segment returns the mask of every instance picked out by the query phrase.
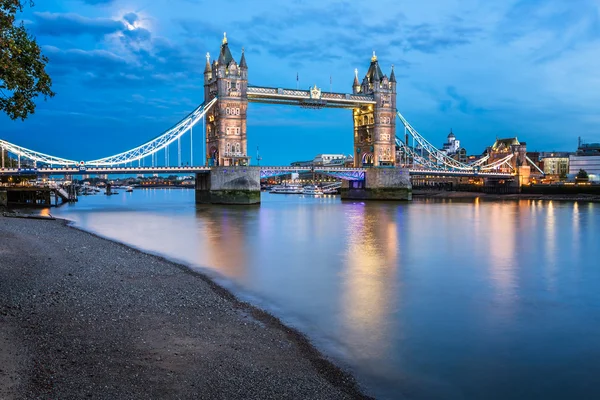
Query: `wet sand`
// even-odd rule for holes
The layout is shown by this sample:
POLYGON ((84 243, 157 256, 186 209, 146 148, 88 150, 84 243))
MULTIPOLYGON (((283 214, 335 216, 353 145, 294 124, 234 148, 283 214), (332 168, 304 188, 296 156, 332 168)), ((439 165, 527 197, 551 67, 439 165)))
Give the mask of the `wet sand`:
POLYGON ((315 349, 300 333, 281 324, 276 318, 239 300, 206 277, 185 267, 70 227, 63 221, 8 218, 0 216, 0 399, 60 398, 129 399, 167 398, 186 399, 276 399, 284 398, 325 399, 365 398, 352 376, 338 368, 315 349))

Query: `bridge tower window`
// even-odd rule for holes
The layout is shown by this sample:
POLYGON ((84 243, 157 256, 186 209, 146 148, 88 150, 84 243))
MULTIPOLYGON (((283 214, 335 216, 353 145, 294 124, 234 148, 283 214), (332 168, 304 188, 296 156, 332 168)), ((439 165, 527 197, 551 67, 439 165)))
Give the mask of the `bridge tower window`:
POLYGON ((228 143, 226 145, 226 153, 230 153, 231 151, 231 145, 232 144, 228 143))
POLYGON ((235 151, 236 153, 240 153, 240 143, 236 143, 235 147, 235 151))

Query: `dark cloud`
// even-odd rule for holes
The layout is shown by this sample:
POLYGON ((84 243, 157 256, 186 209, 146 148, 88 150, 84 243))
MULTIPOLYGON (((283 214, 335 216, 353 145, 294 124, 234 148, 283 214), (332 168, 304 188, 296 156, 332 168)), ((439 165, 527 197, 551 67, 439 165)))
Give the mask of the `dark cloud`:
POLYGON ((463 113, 468 114, 479 114, 487 111, 483 108, 474 106, 464 95, 459 94, 458 90, 453 86, 448 86, 446 89, 446 94, 447 98, 440 101, 439 110, 445 112, 456 109, 463 113))
POLYGON ((127 13, 127 14, 123 16, 123 19, 132 25, 137 21, 139 20, 139 18, 137 14, 132 12, 131 13, 127 13))
POLYGON ((106 18, 90 18, 75 14, 67 14, 44 12, 34 12, 34 20, 33 29, 36 34, 41 35, 59 36, 80 35, 86 34, 98 37, 117 32, 125 29, 124 22, 106 18))
POLYGON ((435 53, 441 50, 461 45, 469 44, 474 36, 481 31, 480 29, 474 28, 455 26, 440 29, 439 27, 428 24, 420 24, 407 27, 406 35, 404 39, 394 41, 393 44, 403 46, 405 50, 415 50, 427 53, 435 53))
POLYGON ((535 63, 545 63, 556 59, 565 53, 576 49, 578 45, 597 40, 600 36, 600 7, 596 0, 579 0, 576 7, 570 2, 546 2, 538 0, 519 0, 510 8, 499 22, 495 35, 498 43, 509 44, 528 35, 538 35, 542 32, 548 39, 540 42, 533 48, 532 55, 535 63))
MULTIPOLYGON (((231 48, 235 47, 236 41, 244 44, 248 57, 268 54, 296 68, 312 62, 327 63, 349 58, 353 64, 363 64, 369 60, 374 49, 382 60, 392 54, 389 45, 390 37, 399 35, 400 23, 405 17, 400 13, 391 13, 383 18, 378 18, 375 23, 366 20, 351 3, 346 1, 338 1, 325 4, 318 8, 312 7, 289 7, 275 10, 237 22, 228 33, 231 48), (287 15, 282 19, 281 14, 287 15)), ((223 28, 200 20, 188 19, 181 19, 176 21, 183 31, 183 35, 188 38, 200 38, 200 45, 214 47, 214 43, 221 37, 223 28)))
POLYGON ((88 50, 74 49, 62 50, 53 46, 43 46, 43 53, 49 58, 49 66, 56 67, 70 68, 74 71, 79 71, 83 73, 94 71, 110 70, 124 67, 128 65, 127 61, 123 58, 115 54, 105 50, 88 50))
MULTIPOLYGON (((201 83, 202 75, 197 63, 198 57, 194 51, 195 47, 179 43, 175 44, 163 38, 154 37, 149 30, 140 27, 132 29, 132 25, 126 27, 122 24, 122 29, 116 32, 123 49, 117 54, 104 50, 63 49, 53 46, 44 46, 43 51, 49 58, 49 68, 60 84, 62 79, 72 81, 78 81, 82 84, 100 90, 126 87, 135 88, 154 88, 167 85, 176 91, 179 84, 195 85, 201 83)), ((139 19, 137 15, 133 13, 125 17, 131 21, 139 19)))
POLYGON ((133 41, 138 42, 149 41, 151 38, 151 33, 147 29, 141 28, 138 28, 134 29, 127 29, 122 32, 124 37, 125 37, 133 41))

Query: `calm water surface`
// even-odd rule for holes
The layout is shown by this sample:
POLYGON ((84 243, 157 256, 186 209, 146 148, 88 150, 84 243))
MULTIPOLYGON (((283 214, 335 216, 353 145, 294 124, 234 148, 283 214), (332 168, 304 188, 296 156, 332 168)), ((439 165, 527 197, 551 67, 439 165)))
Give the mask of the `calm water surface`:
POLYGON ((116 195, 82 197, 79 203, 52 210, 53 215, 73 220, 79 227, 182 262, 206 272, 244 298, 264 308, 306 333, 319 348, 348 364, 368 390, 379 398, 438 399, 600 399, 600 204, 529 201, 505 202, 415 201, 409 204, 342 202, 336 197, 311 198, 295 195, 264 195, 261 207, 195 206, 192 190, 154 189, 116 195))

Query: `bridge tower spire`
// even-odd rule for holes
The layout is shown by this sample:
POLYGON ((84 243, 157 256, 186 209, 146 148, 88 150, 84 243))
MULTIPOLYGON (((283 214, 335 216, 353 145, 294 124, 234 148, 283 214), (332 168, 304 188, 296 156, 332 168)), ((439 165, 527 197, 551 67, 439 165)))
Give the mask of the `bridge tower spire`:
POLYGON ((354 130, 354 167, 383 166, 395 166, 395 121, 396 99, 396 80, 393 68, 389 78, 382 73, 375 51, 373 51, 369 68, 363 79, 361 85, 356 75, 353 86, 353 93, 358 94, 372 95, 375 104, 361 106, 353 110, 354 130))
POLYGON ((210 68, 210 60, 207 54, 207 63, 204 76, 204 93, 205 103, 217 96, 217 102, 206 115, 206 126, 205 130, 206 146, 206 165, 223 166, 248 165, 250 159, 247 155, 247 135, 246 126, 248 70, 243 49, 239 65, 235 60, 229 48, 228 37, 224 34, 218 58, 210 68))

